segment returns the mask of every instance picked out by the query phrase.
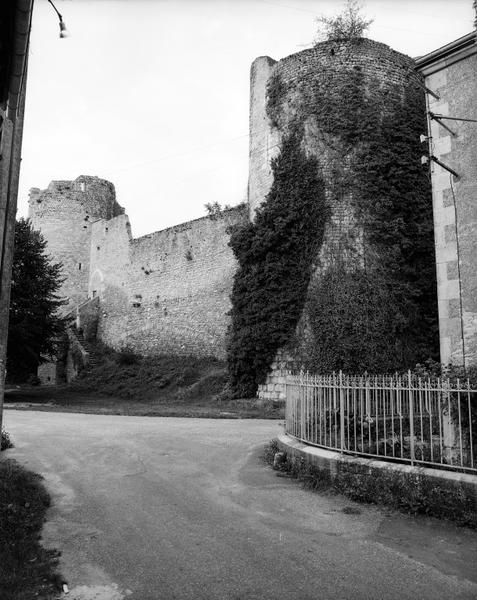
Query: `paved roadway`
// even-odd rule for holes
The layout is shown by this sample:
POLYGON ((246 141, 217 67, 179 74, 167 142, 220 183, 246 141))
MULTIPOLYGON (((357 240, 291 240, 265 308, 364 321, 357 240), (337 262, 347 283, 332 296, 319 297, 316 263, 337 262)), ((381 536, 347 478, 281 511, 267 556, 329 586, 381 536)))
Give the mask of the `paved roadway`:
POLYGON ((222 420, 107 416, 6 410, 5 427, 13 436, 16 448, 6 453, 44 475, 55 502, 43 535, 45 546, 55 546, 62 551, 61 569, 69 586, 71 600, 384 600, 477 599, 477 533, 432 519, 416 519, 353 503, 345 499, 305 491, 293 480, 280 478, 259 460, 260 447, 280 431, 278 422, 262 420, 222 420), (341 512, 350 505, 360 509, 360 515, 341 512))

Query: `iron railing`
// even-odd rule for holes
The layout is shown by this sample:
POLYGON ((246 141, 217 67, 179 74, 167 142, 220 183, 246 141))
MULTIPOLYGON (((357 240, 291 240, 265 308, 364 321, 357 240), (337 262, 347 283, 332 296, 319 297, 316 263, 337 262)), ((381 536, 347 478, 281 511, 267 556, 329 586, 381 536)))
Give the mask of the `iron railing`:
POLYGON ((352 376, 339 373, 324 376, 301 373, 297 375, 288 375, 286 381, 286 432, 306 443, 346 453, 420 465, 477 472, 477 463, 474 456, 474 450, 477 446, 477 390, 471 388, 469 381, 442 379, 423 379, 415 376, 410 372, 405 375, 375 376, 352 376))

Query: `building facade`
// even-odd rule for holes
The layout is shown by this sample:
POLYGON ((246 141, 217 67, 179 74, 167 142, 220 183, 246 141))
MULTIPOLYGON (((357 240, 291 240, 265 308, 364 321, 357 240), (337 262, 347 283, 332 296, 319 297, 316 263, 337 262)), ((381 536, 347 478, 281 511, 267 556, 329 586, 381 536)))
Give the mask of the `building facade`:
POLYGON ((428 127, 430 162, 432 183, 438 293, 440 346, 441 362, 470 367, 477 367, 477 34, 473 32, 417 60, 417 68, 423 74, 427 89, 428 127))

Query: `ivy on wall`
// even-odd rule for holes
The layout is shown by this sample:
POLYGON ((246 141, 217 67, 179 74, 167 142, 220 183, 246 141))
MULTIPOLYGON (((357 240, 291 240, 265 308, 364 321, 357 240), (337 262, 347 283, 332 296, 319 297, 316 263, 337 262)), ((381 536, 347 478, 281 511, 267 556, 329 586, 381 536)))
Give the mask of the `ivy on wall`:
MULTIPOLYGON (((371 371, 386 372, 410 368, 429 357, 438 358, 437 304, 431 187, 427 175, 421 168, 420 157, 422 153, 419 136, 426 128, 424 99, 421 87, 409 81, 405 88, 389 85, 386 94, 379 93, 379 81, 367 81, 365 86, 360 70, 354 69, 342 74, 343 79, 322 72, 319 82, 306 89, 309 95, 303 107, 313 107, 311 115, 319 129, 342 143, 343 153, 350 158, 340 174, 340 164, 334 164, 332 193, 345 194, 350 198, 356 221, 363 230, 363 246, 360 252, 355 246, 355 261, 346 247, 346 260, 340 243, 334 257, 309 290, 306 308, 311 335, 304 338, 299 357, 308 368, 324 372, 341 369, 353 372, 371 371), (338 97, 344 103, 340 111, 338 97), (323 89, 333 90, 324 94, 323 89)), ((337 205, 337 196, 330 201, 337 205)))
MULTIPOLYGON (((270 121, 282 134, 281 152, 272 165, 274 180, 269 194, 258 211, 255 222, 234 233, 230 243, 239 262, 232 295, 232 321, 228 356, 231 385, 236 396, 251 396, 264 380, 278 349, 285 347, 308 368, 323 372, 334 370, 387 372, 410 367, 427 358, 438 358, 437 311, 431 192, 430 182, 419 161, 422 151, 418 137, 426 128, 424 94, 412 75, 396 83, 386 82, 357 64, 351 68, 340 64, 340 68, 323 64, 318 73, 304 77, 288 90, 277 69, 269 81, 267 111, 270 121), (341 233, 333 216, 336 238, 322 248, 326 223, 337 206, 351 211, 355 227, 346 225, 341 233)), ((360 40, 348 41, 350 56, 360 40)))
POLYGON ((280 154, 272 163, 274 181, 265 203, 258 209, 254 223, 248 224, 232 233, 230 244, 239 263, 239 268, 235 276, 232 294, 231 325, 228 352, 228 364, 231 388, 235 397, 250 397, 256 394, 258 383, 263 383, 277 350, 289 341, 295 330, 303 308, 312 270, 312 260, 321 244, 328 213, 325 203, 324 185, 320 173, 319 165, 316 159, 305 155, 300 146, 301 133, 295 130, 283 141, 280 154))

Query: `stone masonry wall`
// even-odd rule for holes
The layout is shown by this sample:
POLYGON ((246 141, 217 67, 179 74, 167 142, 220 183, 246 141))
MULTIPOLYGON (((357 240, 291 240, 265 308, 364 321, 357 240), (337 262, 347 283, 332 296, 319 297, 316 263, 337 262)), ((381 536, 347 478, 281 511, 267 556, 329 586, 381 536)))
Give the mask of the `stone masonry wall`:
POLYGON ((101 220, 93 224, 91 247, 91 275, 89 289, 90 296, 100 295, 98 337, 116 349, 127 348, 143 354, 171 353, 225 358, 226 334, 233 276, 236 269, 236 262, 228 243, 229 238, 228 227, 246 220, 246 207, 235 207, 216 217, 206 217, 132 240, 127 215, 121 215, 109 221, 101 220))
POLYGON ((29 217, 34 228, 41 231, 48 243, 48 251, 56 262, 61 262, 63 266, 62 273, 65 278, 61 293, 70 300, 69 309, 86 299, 88 287, 91 227, 93 221, 99 218, 110 218, 125 211, 116 203, 114 186, 110 182, 94 177, 81 176, 73 181, 52 181, 45 191, 34 188, 30 191, 29 208, 29 217))
MULTIPOLYGON (((432 137, 432 154, 459 174, 458 180, 438 165, 431 165, 432 173, 434 220, 437 272, 441 362, 477 367, 477 271, 476 267, 477 245, 477 124, 472 122, 443 120, 444 124, 453 131, 453 135, 435 120, 430 120, 430 133, 432 137)), ((430 112, 455 117, 477 119, 477 49, 475 44, 465 53, 436 62, 423 69, 426 79, 426 86, 438 95, 439 99, 428 96, 430 112)))
POLYGON ((249 216, 252 221, 256 210, 260 206, 270 189, 273 179, 271 167, 271 160, 278 154, 280 138, 279 132, 271 124, 266 111, 266 90, 268 81, 277 62, 269 57, 264 56, 256 59, 252 64, 250 75, 250 97, 249 128, 250 132, 249 143, 249 171, 248 194, 249 216))

